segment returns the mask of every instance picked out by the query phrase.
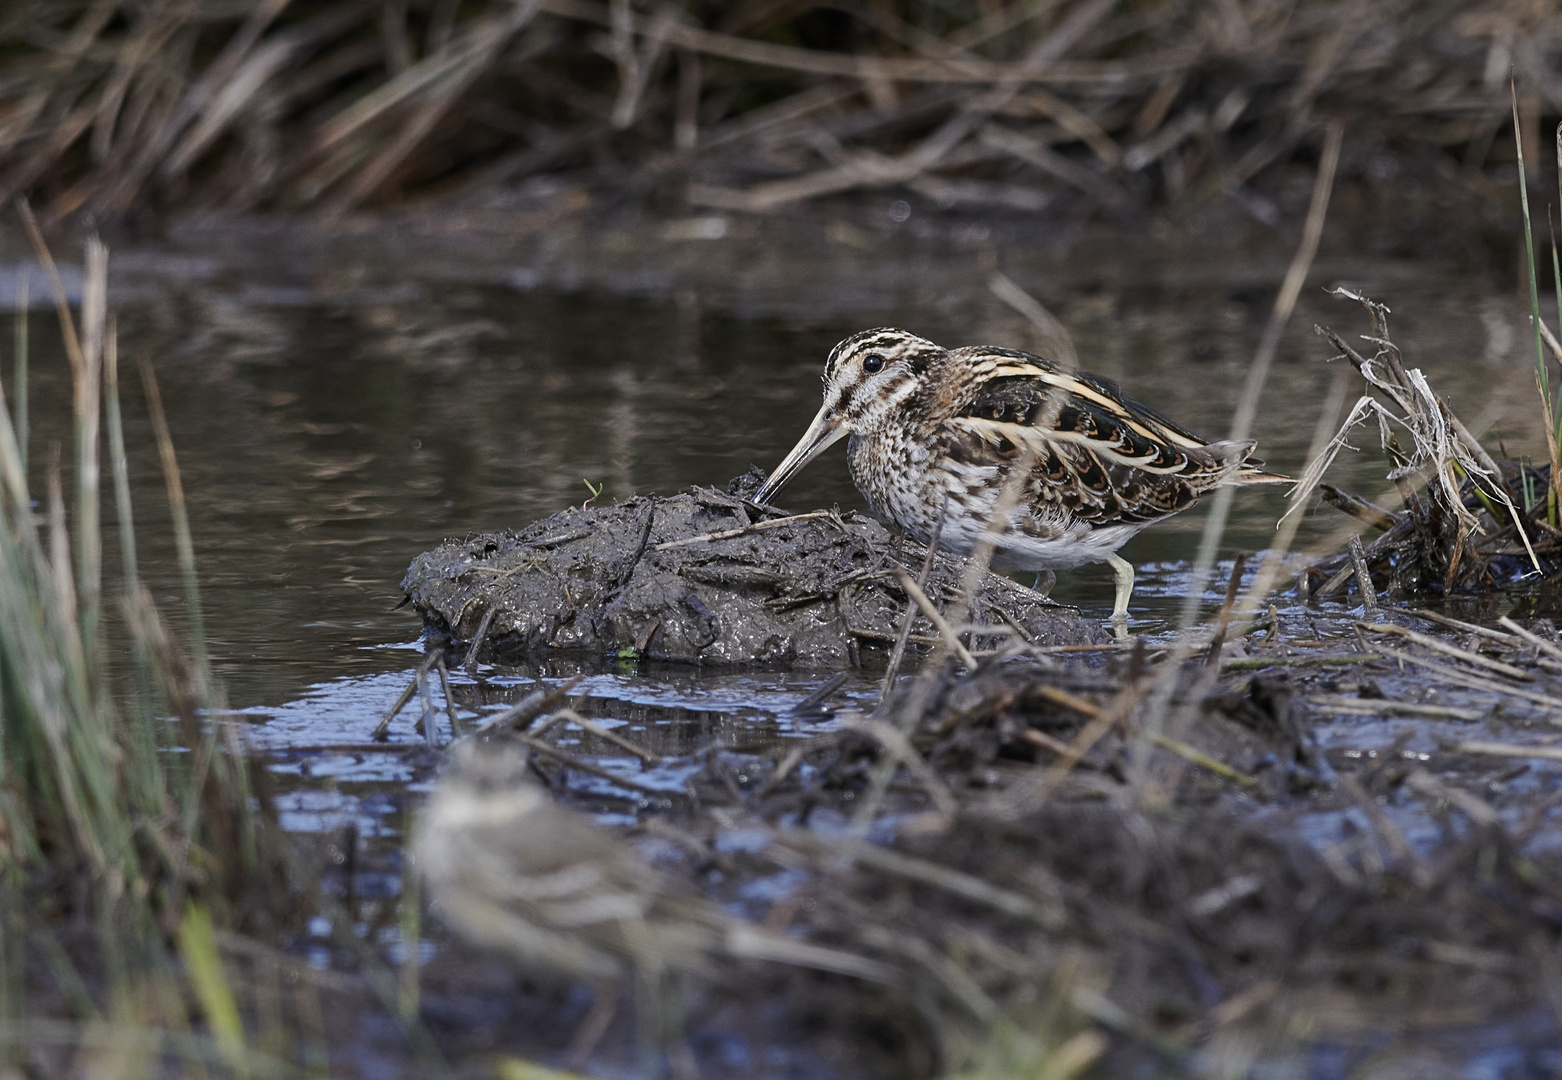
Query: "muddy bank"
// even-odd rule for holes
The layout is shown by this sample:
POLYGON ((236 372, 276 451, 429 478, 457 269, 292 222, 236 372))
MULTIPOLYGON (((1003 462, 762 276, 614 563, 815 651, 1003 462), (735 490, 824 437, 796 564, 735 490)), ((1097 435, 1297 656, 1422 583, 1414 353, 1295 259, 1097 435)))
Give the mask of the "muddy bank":
MULTIPOLYGON (((1292 1068, 1327 1077, 1434 1063, 1455 1071, 1499 1045, 1517 1060, 1538 1063, 1562 1041, 1544 1009, 1562 928, 1562 863, 1554 812, 1562 776, 1550 733, 1558 719, 1562 648, 1550 626, 1487 631, 1397 611, 1382 623, 1356 622, 1342 606, 1284 610, 1208 658, 1149 643, 1082 656, 1016 644, 970 671, 953 664, 906 681, 874 715, 828 688, 809 706, 817 734, 770 747, 708 744, 681 783, 649 801, 631 785, 655 784, 656 770, 623 780, 637 824, 610 841, 609 875, 634 864, 637 902, 665 934, 670 902, 747 918, 770 933, 861 959, 872 980, 755 961, 708 938, 689 1002, 690 1048, 709 1066, 713 1036, 853 1050, 833 1066, 854 1076, 1011 1075, 1045 1061, 1081 1059, 1114 1076, 1137 1070, 1199 1076, 1244 1075, 1249 1068, 1292 1068)), ((601 807, 605 788, 579 768, 615 751, 597 735, 574 737, 564 709, 494 738, 524 750, 565 806, 601 807)), ((588 1070, 603 1073, 633 1043, 634 1020, 621 1016, 588 1070)), ((535 873, 522 846, 505 840, 506 874, 535 873)), ((557 1006, 559 1056, 581 1012, 557 1006)), ((568 938, 571 909, 556 905, 539 917, 568 938)), ((457 768, 450 783, 474 784, 457 768)))
MULTIPOLYGON (((788 515, 713 489, 696 489, 670 498, 643 496, 613 506, 572 508, 522 529, 448 543, 415 559, 401 586, 430 629, 450 638, 461 656, 478 644, 477 657, 535 657, 556 652, 715 665, 746 664, 834 668, 861 666, 865 649, 882 653, 896 643, 910 601, 897 573, 918 569, 923 550, 900 551, 885 527, 860 515, 825 511, 788 515)), ((1090 643, 1100 635, 1100 625, 1002 576, 988 573, 974 605, 971 621, 988 629, 976 635, 978 649, 1013 638, 1049 645, 1090 643)), ((957 595, 965 561, 940 554, 934 559, 925 592, 940 603, 957 595)), ((925 616, 918 615, 911 627, 910 645, 929 646, 937 640, 925 616)))

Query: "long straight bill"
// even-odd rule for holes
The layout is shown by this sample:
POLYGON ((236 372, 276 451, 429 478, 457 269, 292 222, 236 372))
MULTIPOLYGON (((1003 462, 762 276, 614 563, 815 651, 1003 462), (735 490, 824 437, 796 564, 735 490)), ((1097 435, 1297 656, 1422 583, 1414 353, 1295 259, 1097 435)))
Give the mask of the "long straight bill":
POLYGON ((765 503, 781 489, 791 478, 820 454, 848 433, 839 416, 834 415, 829 407, 825 405, 818 413, 803 436, 776 469, 754 497, 754 502, 765 503))

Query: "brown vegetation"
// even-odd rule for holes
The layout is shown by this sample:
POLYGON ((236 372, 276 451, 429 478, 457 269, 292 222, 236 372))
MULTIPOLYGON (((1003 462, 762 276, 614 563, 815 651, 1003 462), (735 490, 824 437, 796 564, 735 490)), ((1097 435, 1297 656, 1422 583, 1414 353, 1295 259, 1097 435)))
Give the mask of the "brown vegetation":
POLYGON ((623 0, 266 0, 218 5, 182 0, 21 0, 0 17, 0 201, 29 191, 54 219, 84 211, 103 221, 157 208, 312 209, 329 215, 423 191, 459 196, 562 171, 621 195, 761 211, 852 189, 904 187, 944 204, 1036 211, 1059 199, 1085 213, 1230 196, 1263 220, 1275 219, 1284 163, 1308 155, 1322 119, 1344 119, 1351 133, 1347 174, 1384 178, 1405 165, 1477 180, 1503 134, 1510 71, 1533 121, 1562 106, 1562 79, 1550 57, 1562 35, 1562 17, 1542 2, 1480 0, 1444 5, 1336 0, 962 2, 765 0, 654 5, 623 0))

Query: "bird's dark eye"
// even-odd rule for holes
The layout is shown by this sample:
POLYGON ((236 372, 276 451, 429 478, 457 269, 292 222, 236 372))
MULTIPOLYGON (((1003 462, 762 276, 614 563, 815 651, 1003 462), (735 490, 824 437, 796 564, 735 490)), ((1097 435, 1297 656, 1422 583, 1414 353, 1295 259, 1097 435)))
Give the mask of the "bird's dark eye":
POLYGON ((885 363, 884 357, 875 353, 867 356, 863 362, 863 369, 870 374, 879 372, 883 367, 885 363))

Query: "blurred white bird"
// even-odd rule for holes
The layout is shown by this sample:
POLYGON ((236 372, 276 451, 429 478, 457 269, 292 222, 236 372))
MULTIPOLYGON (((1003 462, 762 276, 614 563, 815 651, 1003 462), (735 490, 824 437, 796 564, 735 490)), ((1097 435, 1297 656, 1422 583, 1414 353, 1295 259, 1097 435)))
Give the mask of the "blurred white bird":
MULTIPOLYGON (((666 1016, 661 1000, 677 999, 671 976, 701 969, 715 956, 777 961, 887 984, 899 983, 895 967, 854 954, 791 940, 730 915, 651 866, 636 848, 583 816, 560 806, 528 773, 526 751, 501 737, 469 737, 451 746, 449 766, 421 814, 412 847, 436 915, 477 945, 504 950, 528 968, 603 985, 633 980, 641 996, 641 1028, 654 1018, 664 1037, 680 1018, 666 1016)), ((599 1035, 611 1017, 611 1004, 605 1017, 595 1009, 583 1026, 599 1035)), ((598 1007, 613 995, 598 993, 598 1007)))

